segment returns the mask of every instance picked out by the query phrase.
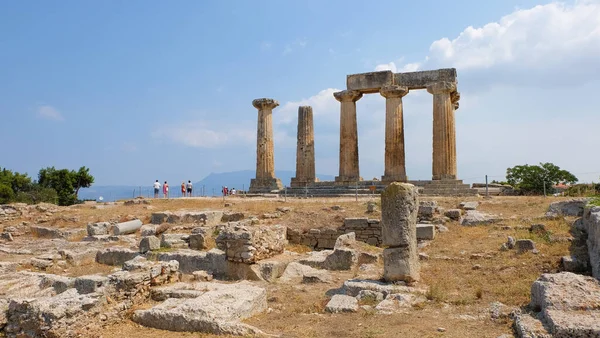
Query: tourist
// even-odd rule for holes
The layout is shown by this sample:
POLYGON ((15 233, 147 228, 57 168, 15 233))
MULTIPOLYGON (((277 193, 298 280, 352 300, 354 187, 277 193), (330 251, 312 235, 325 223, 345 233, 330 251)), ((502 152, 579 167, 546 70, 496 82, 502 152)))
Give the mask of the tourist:
POLYGON ((169 185, 168 184, 166 180, 163 185, 163 192, 164 198, 168 198, 169 185))
POLYGON ((182 181, 181 188, 182 197, 185 197, 186 195, 186 185, 184 181, 182 181))
POLYGON ((159 192, 161 186, 158 180, 157 179, 154 183, 154 198, 158 198, 159 192))
POLYGON ((187 187, 187 195, 188 197, 192 197, 192 184, 190 180, 188 180, 187 187))
POLYGON ((231 190, 231 195, 235 195, 236 194, 236 190, 237 189, 233 188, 231 190))

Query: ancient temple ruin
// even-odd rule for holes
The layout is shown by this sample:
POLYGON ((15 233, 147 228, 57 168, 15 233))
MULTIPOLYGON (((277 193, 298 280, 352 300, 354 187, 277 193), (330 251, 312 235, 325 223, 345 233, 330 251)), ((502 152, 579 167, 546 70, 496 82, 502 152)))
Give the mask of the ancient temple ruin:
MULTIPOLYGON (((340 126, 339 173, 332 182, 318 182, 315 173, 313 120, 311 107, 300 107, 298 115, 298 138, 296 171, 296 177, 292 180, 290 193, 298 192, 309 193, 314 196, 358 193, 381 192, 390 182, 408 182, 420 187, 421 193, 433 195, 473 195, 477 192, 457 178, 455 112, 459 106, 460 94, 457 90, 457 75, 455 68, 426 71, 396 73, 385 71, 347 75, 347 89, 333 94, 335 99, 340 102, 340 126), (433 134, 432 179, 423 181, 409 181, 406 172, 403 111, 402 98, 411 91, 425 89, 433 96, 433 134), (365 181, 360 177, 359 162, 357 114, 356 103, 365 94, 378 93, 386 99, 386 112, 384 172, 380 180, 365 181)), ((251 181, 250 193, 272 192, 281 189, 281 183, 274 175, 274 167, 271 117, 272 109, 278 106, 277 100, 269 99, 258 99, 253 101, 253 105, 259 109, 256 178, 251 181)))

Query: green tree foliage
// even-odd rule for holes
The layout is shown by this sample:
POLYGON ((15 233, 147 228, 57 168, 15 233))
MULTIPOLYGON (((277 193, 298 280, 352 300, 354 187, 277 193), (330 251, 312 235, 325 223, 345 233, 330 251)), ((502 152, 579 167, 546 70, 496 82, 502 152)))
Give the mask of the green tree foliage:
POLYGON ((9 203, 14 199, 14 193, 12 189, 9 185, 2 183, 0 183, 0 204, 4 204, 9 203))
POLYGON ((54 189, 57 193, 59 205, 71 205, 77 203, 77 195, 80 188, 86 188, 91 186, 94 181, 94 177, 89 174, 89 169, 85 167, 82 167, 77 171, 65 169, 56 169, 52 167, 40 169, 38 176, 38 183, 41 187, 54 189))
POLYGON ((566 170, 562 170, 557 166, 551 163, 540 163, 540 165, 518 165, 512 168, 508 168, 506 178, 508 183, 524 194, 542 194, 544 191, 544 183, 547 192, 552 193, 553 191, 552 186, 560 183, 571 184, 575 183, 579 180, 575 176, 566 170))

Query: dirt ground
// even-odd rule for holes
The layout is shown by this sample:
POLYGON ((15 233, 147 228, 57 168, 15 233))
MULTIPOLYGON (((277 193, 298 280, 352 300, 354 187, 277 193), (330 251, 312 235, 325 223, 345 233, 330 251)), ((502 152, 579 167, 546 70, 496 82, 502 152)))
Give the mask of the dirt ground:
MULTIPOLYGON (((436 200, 444 208, 454 208, 462 201, 477 200, 480 204, 477 210, 503 216, 507 220, 490 226, 464 227, 455 222, 447 223, 448 232, 441 233, 420 251, 430 257, 422 262, 420 287, 428 289, 427 302, 399 314, 385 315, 363 310, 352 314, 330 314, 323 311, 328 299, 326 291, 340 287, 344 281, 355 276, 355 272, 333 272, 334 280, 332 284, 305 285, 263 284, 267 289, 269 311, 246 321, 266 332, 285 337, 497 337, 504 333, 511 334, 511 321, 506 315, 494 320, 490 320, 490 302, 500 302, 505 305, 504 314, 528 304, 531 283, 544 272, 558 272, 560 257, 568 254, 571 236, 569 230, 573 219, 548 220, 541 218, 550 203, 563 199, 555 197, 496 197, 489 199, 472 197, 468 198, 421 198, 425 200, 436 200), (500 247, 508 237, 533 239, 540 253, 517 254, 515 250, 499 251, 500 247), (529 233, 529 225, 543 222, 549 232, 542 234, 529 233)), ((57 227, 80 227, 88 222, 137 217, 148 222, 151 213, 157 211, 188 209, 193 210, 219 209, 244 212, 248 216, 274 212, 277 207, 292 207, 292 212, 264 222, 300 229, 339 227, 345 217, 366 217, 366 205, 369 200, 379 203, 379 197, 344 198, 295 199, 291 198, 249 198, 236 197, 225 200, 218 198, 151 200, 149 204, 131 205, 84 205, 65 209, 53 216, 47 223, 57 227), (341 206, 342 210, 330 210, 333 205, 341 206)), ((105 337, 217 337, 195 333, 178 333, 145 328, 130 321, 126 321, 105 328, 100 334, 105 337)), ((301 251, 307 250, 296 245, 289 248, 301 251)), ((370 214, 371 219, 380 217, 370 214)))

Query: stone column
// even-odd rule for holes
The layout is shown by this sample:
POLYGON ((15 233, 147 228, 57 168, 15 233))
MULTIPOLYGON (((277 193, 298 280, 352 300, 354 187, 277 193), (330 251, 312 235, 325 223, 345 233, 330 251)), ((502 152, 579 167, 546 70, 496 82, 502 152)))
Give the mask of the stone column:
POLYGON ((336 182, 341 182, 352 183, 360 180, 359 167, 357 122, 356 113, 356 101, 363 97, 361 92, 349 90, 346 90, 334 93, 334 97, 341 103, 340 120, 340 142, 339 165, 339 175, 335 179, 336 182))
POLYGON ((455 126, 454 117, 454 109, 451 97, 451 93, 456 91, 456 84, 452 82, 438 82, 429 85, 426 90, 433 95, 433 152, 432 175, 432 180, 455 180, 457 176, 456 153, 455 126))
POLYGON ((384 279, 389 282, 401 281, 410 282, 419 280, 420 276, 419 259, 417 249, 417 233, 416 226, 418 210, 418 190, 414 185, 405 183, 391 182, 381 194, 381 211, 382 245, 389 247, 383 250, 384 275, 384 279))
POLYGON ((382 176, 382 181, 387 183, 396 181, 399 182, 406 182, 405 154, 402 97, 408 93, 407 87, 399 86, 385 86, 380 90, 380 94, 386 98, 385 154, 385 165, 384 176, 382 176))
POLYGON ((274 190, 279 190, 283 188, 281 181, 275 177, 274 158, 273 133, 272 124, 272 110, 279 105, 278 101, 268 98, 254 99, 252 105, 258 109, 257 140, 257 151, 256 174, 256 178, 251 180, 249 191, 254 193, 267 192, 274 190))
POLYGON ((315 164, 314 141, 313 112, 311 106, 301 106, 298 110, 297 142, 296 171, 296 176, 291 179, 291 187, 303 187, 316 181, 315 164))

